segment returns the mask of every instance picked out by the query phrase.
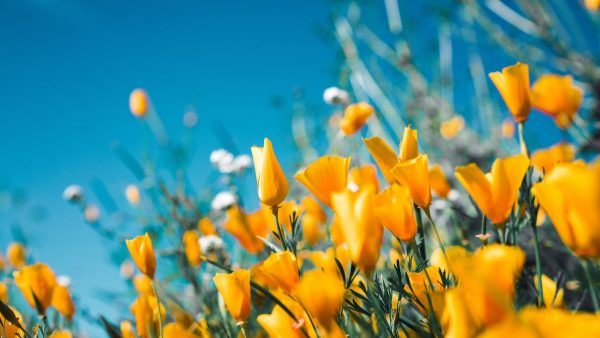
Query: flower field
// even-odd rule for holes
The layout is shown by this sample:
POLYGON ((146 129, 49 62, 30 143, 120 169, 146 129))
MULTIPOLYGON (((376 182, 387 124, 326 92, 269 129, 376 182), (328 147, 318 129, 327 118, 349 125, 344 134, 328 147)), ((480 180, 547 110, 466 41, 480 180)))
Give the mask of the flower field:
MULTIPOLYGON (((213 150, 205 164, 213 169, 211 179, 199 183, 187 167, 187 147, 168 132, 147 91, 138 87, 129 94, 129 109, 135 120, 153 136, 159 160, 136 156, 120 145, 113 147, 117 156, 137 179, 122 190, 133 221, 121 222, 96 190, 96 198, 77 183, 66 187, 62 197, 107 244, 107 252, 119 268, 127 293, 105 299, 115 312, 98 313, 77 301, 77 289, 34 254, 36 249, 18 241, 9 242, 0 258, 0 337, 82 337, 81 321, 91 322, 112 338, 263 337, 527 337, 600 337, 600 242, 599 71, 592 58, 548 43, 547 60, 521 58, 480 75, 469 88, 478 93, 489 87, 488 99, 467 115, 454 110, 446 97, 429 88, 432 82, 404 48, 390 45, 357 20, 359 5, 345 5, 332 30, 345 60, 339 84, 322 91, 328 110, 324 119, 315 119, 297 103, 290 124, 294 148, 257 135, 256 145, 238 150, 227 148, 213 150), (550 121, 562 140, 548 147, 538 147, 527 132, 539 130, 541 115, 550 121), (369 55, 397 66, 395 75, 382 75, 366 66, 369 55), (396 80, 403 77, 403 100, 396 99, 396 80), (252 190, 244 191, 243 180, 249 176, 252 190)), ((483 10, 476 1, 463 1, 462 5, 485 29, 483 10)), ((596 15, 600 2, 588 0, 579 4, 581 13, 596 15)), ((183 127, 193 129, 200 120, 194 111, 184 114, 183 127)), ((389 29, 394 33, 398 18, 385 0, 389 29)), ((490 0, 490 9, 506 14, 506 7, 490 0)), ((538 33, 540 41, 551 38, 538 33)), ((543 25, 531 18, 532 25, 543 25)))

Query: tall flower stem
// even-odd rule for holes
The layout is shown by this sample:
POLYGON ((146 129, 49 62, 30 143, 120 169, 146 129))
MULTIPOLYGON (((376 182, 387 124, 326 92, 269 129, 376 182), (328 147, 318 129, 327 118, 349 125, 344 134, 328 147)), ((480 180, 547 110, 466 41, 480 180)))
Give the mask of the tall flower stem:
POLYGON ((537 280, 538 284, 537 288, 538 294, 538 303, 540 306, 544 306, 544 302, 542 282, 541 260, 539 246, 539 237, 536 224, 532 224, 534 236, 534 250, 536 269, 537 280))
POLYGON ((585 275, 588 283, 588 287, 590 292, 590 294, 594 308, 594 309, 598 314, 600 311, 600 305, 598 301, 598 298, 594 284, 590 271, 590 267, 591 263, 588 259, 582 261, 582 263, 585 275))
POLYGON ((280 241, 284 250, 288 250, 287 246, 287 242, 283 230, 279 221, 278 214, 279 206, 271 208, 273 214, 276 226, 276 227, 280 241))
POLYGON ((422 220, 421 209, 415 205, 414 204, 416 223, 417 221, 417 231, 419 235, 419 236, 422 240, 421 246, 419 248, 419 252, 421 257, 426 257, 426 244, 425 240, 424 229, 422 220))
POLYGON ((158 314, 159 322, 159 338, 163 338, 163 322, 161 309, 161 305, 158 293, 158 286, 156 280, 152 280, 152 286, 157 303, 158 314))
POLYGON ((430 222, 434 231, 437 240, 441 250, 444 256, 449 272, 453 271, 451 267, 451 265, 446 253, 445 246, 441 237, 437 229, 437 227, 431 216, 429 208, 423 208, 423 210, 426 216, 430 222))
POLYGON ((483 236, 481 239, 482 244, 483 246, 487 245, 488 241, 488 239, 486 235, 487 231, 487 222, 485 214, 484 215, 482 211, 481 231, 481 235, 483 236))
POLYGON ((529 159, 530 155, 529 150, 527 144, 525 140, 524 133, 524 123, 522 122, 521 121, 518 125, 519 140, 521 149, 521 152, 527 156, 529 159))

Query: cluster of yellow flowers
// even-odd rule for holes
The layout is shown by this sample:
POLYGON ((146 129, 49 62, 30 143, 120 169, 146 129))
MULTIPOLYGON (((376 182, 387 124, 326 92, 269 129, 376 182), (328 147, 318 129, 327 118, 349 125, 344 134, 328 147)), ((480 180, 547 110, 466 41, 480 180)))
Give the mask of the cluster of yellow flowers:
MULTIPOLYGON (((361 162, 356 147, 351 150, 353 158, 329 154, 316 159, 294 174, 295 185, 288 180, 269 139, 251 149, 260 209, 248 213, 239 199, 226 197, 225 211, 204 215, 184 193, 171 194, 161 186, 174 227, 150 228, 146 233, 124 242, 140 274, 134 275, 132 265, 122 267, 137 296, 129 308, 132 319, 123 319, 117 327, 102 317, 101 321, 110 337, 174 338, 223 336, 316 337, 376 336, 397 337, 503 337, 510 334, 520 337, 600 337, 600 310, 595 274, 600 253, 600 161, 588 163, 576 159, 575 147, 565 142, 530 154, 523 132, 532 108, 552 116, 559 128, 567 128, 574 122, 584 95, 569 76, 543 75, 530 87, 528 65, 519 63, 489 75, 518 125, 521 153, 495 159, 488 174, 475 162, 455 167, 453 180, 448 178, 441 163, 430 164, 430 157, 420 149, 418 131, 406 126, 397 152, 380 136, 361 139, 374 164, 361 162), (567 301, 570 289, 562 277, 544 275, 539 227, 549 218, 560 240, 580 262, 588 285, 576 308, 567 301), (457 208, 457 185, 461 186, 482 215, 480 232, 459 224, 458 218, 439 218, 439 208, 457 208), (222 241, 229 238, 244 254, 230 257, 222 241), (194 297, 186 297, 185 282, 194 289, 194 297), (532 250, 534 264, 526 265, 527 257, 532 250), (578 310, 582 304, 596 313, 578 310), (175 256, 176 268, 167 260, 175 256)), ((31 263, 25 246, 14 241, 0 259, 0 337, 72 337, 75 308, 68 285, 44 263, 31 263), (9 296, 13 285, 38 317, 20 314, 18 297, 9 296), (57 319, 48 322, 49 312, 57 319)), ((336 121, 340 135, 353 139, 377 112, 368 102, 350 104, 344 99, 344 115, 336 121)), ((130 94, 130 110, 137 118, 148 120, 159 141, 164 142, 162 127, 144 90, 138 89, 130 94)), ((71 186, 65 193, 68 200, 81 204, 87 222, 99 226, 100 209, 84 201, 80 186, 71 186)), ((441 124, 440 133, 447 141, 457 136, 466 124, 462 117, 455 117, 441 124)), ((136 208, 142 204, 142 192, 132 185, 126 188, 126 197, 136 208)), ((502 134, 514 135, 513 122, 502 126, 502 134)))
POLYGON ((12 301, 10 294, 10 286, 15 285, 31 308, 35 310, 43 321, 42 326, 35 324, 33 336, 43 335, 52 338, 69 338, 73 336, 68 328, 72 325, 75 308, 67 283, 62 282, 46 264, 40 263, 28 264, 28 257, 26 248, 22 243, 14 242, 8 245, 5 261, 0 254, 0 275, 6 276, 0 283, 0 337, 30 337, 27 328, 27 323, 36 322, 33 318, 24 317, 17 309, 10 305, 12 301), (56 320, 51 326, 47 320, 47 312, 50 308, 64 320, 56 320), (12 279, 7 277, 12 275, 12 279))
MULTIPOLYGON (((148 234, 126 241, 130 254, 143 276, 137 276, 134 283, 139 295, 131 307, 136 329, 127 321, 122 322, 120 334, 124 337, 190 337, 230 336, 311 337, 379 336, 398 337, 549 337, 600 337, 600 315, 567 308, 563 283, 542 273, 538 228, 547 214, 564 244, 582 261, 588 282, 588 297, 596 312, 600 311, 595 282, 590 271, 600 256, 600 162, 574 161, 575 152, 572 146, 563 143, 530 155, 522 131, 532 107, 551 115, 559 127, 566 128, 571 124, 581 104, 583 93, 568 76, 544 75, 530 88, 528 66, 520 63, 489 75, 518 125, 522 153, 496 159, 487 174, 475 163, 455 167, 455 176, 482 214, 482 225, 477 248, 469 252, 468 237, 461 243, 446 243, 431 214, 434 197, 447 200, 453 187, 439 164, 430 166, 428 155, 419 151, 417 130, 406 126, 398 154, 380 137, 365 138, 363 142, 375 163, 354 166, 348 157, 323 155, 293 176, 310 194, 302 196, 300 204, 288 198, 294 190, 281 167, 270 140, 266 138, 262 147, 252 147, 258 197, 263 207, 248 214, 238 202, 228 208, 222 226, 254 260, 246 265, 232 264, 222 257, 203 251, 199 236, 219 236, 220 232, 206 216, 199 221, 197 229, 186 229, 181 236, 181 245, 189 266, 196 268, 206 265, 222 270, 211 276, 219 299, 205 300, 203 310, 197 318, 169 299, 164 307, 156 273, 157 263, 151 238, 148 234), (527 255, 520 237, 526 227, 534 233, 535 271, 532 281, 536 296, 525 301, 518 295, 526 292, 522 280, 527 255), (426 245, 429 234, 433 234, 438 247, 428 251, 426 245), (498 238, 491 244, 492 232, 486 232, 489 220, 498 238), (378 181, 377 167, 387 182, 386 188, 378 181), (230 327, 224 307, 237 326, 230 327), (389 254, 382 254, 384 247, 389 248, 389 254)), ((357 133, 375 112, 372 106, 363 102, 348 105, 339 123, 339 130, 347 137, 357 133)), ((131 109, 136 116, 143 117, 148 109, 146 93, 136 90, 131 97, 131 109)), ((441 135, 450 139, 465 123, 459 118, 446 125, 441 135)), ((454 224, 443 224, 446 230, 453 231, 454 224)))

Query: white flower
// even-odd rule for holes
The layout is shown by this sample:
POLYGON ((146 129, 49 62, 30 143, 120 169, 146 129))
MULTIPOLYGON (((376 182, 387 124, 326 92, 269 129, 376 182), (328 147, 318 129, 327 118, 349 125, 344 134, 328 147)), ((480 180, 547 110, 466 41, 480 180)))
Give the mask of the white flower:
POLYGON ((198 241, 202 252, 208 252, 212 251, 221 250, 223 247, 223 241, 219 236, 213 235, 206 235, 208 236, 204 236, 200 237, 198 241))
POLYGON ((92 223, 97 223, 100 218, 100 210, 97 206, 92 204, 89 204, 85 206, 84 213, 84 218, 87 222, 92 223))
POLYGON ((235 157, 233 161, 233 166, 235 167, 235 171, 240 172, 251 167, 252 165, 252 159, 250 156, 246 154, 242 154, 235 157))
POLYGON ((57 278, 57 284, 64 287, 69 287, 71 284, 71 279, 69 276, 63 275, 59 275, 57 278))
POLYGON ((78 202, 82 200, 83 198, 83 194, 82 190, 83 190, 81 186, 74 184, 66 187, 63 193, 63 199, 64 199, 70 202, 78 202))
POLYGON ((337 87, 330 87, 325 89, 323 93, 323 98, 326 103, 332 105, 343 105, 348 104, 350 99, 348 92, 344 90, 337 87))
POLYGON ((211 203, 211 208, 214 210, 221 210, 225 209, 229 207, 237 202, 237 196, 231 192, 227 191, 222 191, 217 194, 213 199, 211 203))
POLYGON ((449 192, 449 193, 447 197, 448 200, 453 202, 458 201, 459 197, 460 199, 460 194, 457 190, 453 189, 449 192))
POLYGON ((225 163, 229 163, 233 161, 233 156, 231 153, 224 149, 219 149, 211 152, 210 157, 210 162, 214 165, 218 167, 220 164, 225 163))

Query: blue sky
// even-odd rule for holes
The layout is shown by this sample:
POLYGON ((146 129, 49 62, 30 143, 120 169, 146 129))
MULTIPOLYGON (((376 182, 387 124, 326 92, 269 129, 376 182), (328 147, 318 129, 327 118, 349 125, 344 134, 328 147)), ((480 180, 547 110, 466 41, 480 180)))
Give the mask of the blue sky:
POLYGON ((191 104, 199 114, 199 126, 195 131, 197 150, 192 178, 199 183, 207 176, 209 151, 219 146, 211 127, 212 120, 221 119, 243 151, 268 136, 276 142, 287 142, 289 117, 271 107, 270 100, 275 94, 289 98, 294 87, 304 87, 309 98, 318 102, 323 89, 335 82, 335 48, 325 43, 313 30, 317 24, 326 24, 328 7, 325 1, 294 2, 270 1, 253 2, 249 1, 179 1, 168 6, 164 1, 102 1, 6 0, 0 2, 0 176, 6 184, 27 191, 31 205, 41 205, 48 210, 47 219, 39 223, 31 222, 25 212, 0 213, 0 242, 3 248, 9 238, 8 224, 16 220, 26 222, 34 257, 50 264, 57 274, 70 275, 77 295, 95 311, 110 312, 93 298, 95 288, 116 289, 124 288, 102 245, 102 240, 82 222, 80 213, 61 199, 62 190, 69 184, 78 183, 87 187, 94 178, 101 178, 111 191, 118 193, 134 179, 109 148, 116 139, 136 153, 148 144, 143 126, 128 111, 128 94, 136 87, 146 88, 168 128, 178 133, 182 115, 191 104))

